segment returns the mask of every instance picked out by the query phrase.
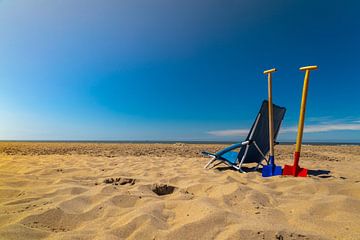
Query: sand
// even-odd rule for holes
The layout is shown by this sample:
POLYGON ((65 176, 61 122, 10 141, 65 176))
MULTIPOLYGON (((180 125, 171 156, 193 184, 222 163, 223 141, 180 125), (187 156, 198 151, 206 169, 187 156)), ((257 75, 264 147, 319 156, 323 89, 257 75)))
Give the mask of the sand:
MULTIPOLYGON (((221 165, 206 171, 203 167, 207 160, 198 154, 203 150, 216 151, 224 145, 162 144, 100 144, 78 143, 0 143, 0 239, 202 239, 360 239, 360 146, 303 146, 301 165, 312 170, 308 178, 278 177, 263 179, 258 171, 242 174, 221 165)), ((292 163, 293 145, 276 146, 278 164, 292 163)))

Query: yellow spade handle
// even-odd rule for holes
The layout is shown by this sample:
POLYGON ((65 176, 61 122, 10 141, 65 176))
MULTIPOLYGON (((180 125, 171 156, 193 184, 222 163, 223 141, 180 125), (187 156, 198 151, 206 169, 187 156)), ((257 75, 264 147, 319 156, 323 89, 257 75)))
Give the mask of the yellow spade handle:
POLYGON ((267 74, 278 71, 274 68, 271 69, 267 70, 266 70, 262 73, 267 74))
POLYGON ((308 89, 310 73, 311 70, 315 70, 319 67, 315 66, 306 66, 300 68, 301 71, 305 71, 304 86, 303 84, 302 99, 301 104, 299 121, 297 137, 296 146, 296 152, 300 152, 301 151, 301 147, 303 134, 304 123, 306 106, 308 89))
POLYGON ((308 70, 317 70, 318 68, 319 67, 315 65, 313 66, 305 66, 300 68, 301 71, 308 70))
POLYGON ((273 113, 272 94, 272 73, 276 71, 276 69, 274 68, 272 69, 271 69, 264 71, 264 74, 268 74, 268 105, 269 123, 269 136, 270 152, 270 156, 274 156, 274 139, 273 128, 274 130, 273 123, 273 113))

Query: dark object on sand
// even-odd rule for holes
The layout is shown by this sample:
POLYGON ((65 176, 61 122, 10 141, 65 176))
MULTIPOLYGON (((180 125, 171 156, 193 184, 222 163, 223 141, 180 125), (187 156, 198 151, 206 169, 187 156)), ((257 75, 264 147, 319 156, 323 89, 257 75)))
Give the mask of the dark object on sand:
MULTIPOLYGON (((220 163, 224 163, 244 173, 244 170, 241 169, 243 164, 252 163, 257 163, 256 170, 261 165, 264 160, 268 163, 268 161, 265 156, 269 151, 270 147, 269 144, 269 140, 268 105, 268 101, 264 100, 262 104, 259 112, 255 120, 245 141, 235 144, 224 149, 216 153, 202 152, 203 156, 211 157, 210 161, 204 166, 205 169, 211 164, 216 161, 220 161, 220 163), (239 152, 233 151, 233 150, 240 148, 239 152)), ((274 144, 280 128, 280 127, 286 111, 286 109, 282 107, 273 104, 274 128, 274 144)))

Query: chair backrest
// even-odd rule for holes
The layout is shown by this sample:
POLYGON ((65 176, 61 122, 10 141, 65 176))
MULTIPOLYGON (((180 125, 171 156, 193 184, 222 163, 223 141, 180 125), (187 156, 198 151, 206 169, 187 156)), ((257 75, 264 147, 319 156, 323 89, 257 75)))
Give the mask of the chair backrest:
MULTIPOLYGON (((258 146, 264 155, 268 153, 270 148, 269 143, 269 130, 268 107, 268 101, 264 100, 261 106, 260 110, 250 131, 246 139, 246 141, 250 140, 255 141, 258 146)), ((239 152, 238 157, 238 161, 241 161, 245 153, 246 155, 243 163, 257 163, 261 161, 263 157, 256 148, 254 144, 251 144, 246 152, 246 147, 242 147, 239 152)), ((278 105, 273 104, 274 128, 274 141, 275 141, 279 132, 286 110, 284 107, 276 106, 278 105)))

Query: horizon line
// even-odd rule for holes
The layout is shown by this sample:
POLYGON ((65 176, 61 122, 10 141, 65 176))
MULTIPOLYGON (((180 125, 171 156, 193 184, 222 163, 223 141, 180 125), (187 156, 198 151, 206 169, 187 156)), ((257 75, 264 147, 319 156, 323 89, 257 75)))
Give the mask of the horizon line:
MULTIPOLYGON (((219 140, 33 140, 25 139, 23 140, 0 140, 0 143, 11 142, 16 142, 20 143, 22 142, 27 143, 25 142, 32 143, 30 142, 39 143, 96 143, 165 143, 163 144, 170 143, 176 143, 199 144, 231 144, 240 142, 241 141, 219 140)), ((311 141, 306 141, 301 144, 306 145, 343 145, 341 144, 348 145, 360 145, 360 141, 326 141, 320 140, 318 141, 315 140, 311 141)), ((296 141, 279 141, 279 145, 291 145, 296 144, 296 141)))

